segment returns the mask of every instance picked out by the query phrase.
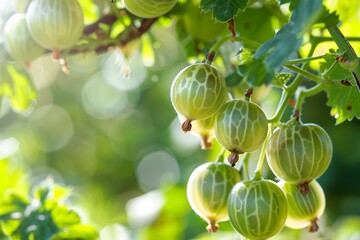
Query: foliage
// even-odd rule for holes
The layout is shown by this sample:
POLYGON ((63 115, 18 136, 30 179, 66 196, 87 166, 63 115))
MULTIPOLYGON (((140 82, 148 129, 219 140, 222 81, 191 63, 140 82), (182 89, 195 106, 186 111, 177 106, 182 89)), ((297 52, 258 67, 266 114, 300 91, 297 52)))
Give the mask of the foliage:
POLYGON ((98 235, 97 230, 90 226, 81 223, 81 219, 78 213, 63 203, 70 194, 71 189, 53 183, 53 179, 49 178, 34 188, 32 196, 28 196, 25 192, 8 192, 4 197, 0 204, 0 217, 3 235, 11 237, 11 239, 84 239, 82 240, 98 239, 98 235))
POLYGON ((201 3, 201 9, 205 12, 213 11, 213 15, 214 19, 221 22, 225 22, 228 21, 236 16, 239 10, 243 11, 247 8, 248 0, 239 0, 241 1, 233 0, 220 1, 212 0, 202 0, 201 3))

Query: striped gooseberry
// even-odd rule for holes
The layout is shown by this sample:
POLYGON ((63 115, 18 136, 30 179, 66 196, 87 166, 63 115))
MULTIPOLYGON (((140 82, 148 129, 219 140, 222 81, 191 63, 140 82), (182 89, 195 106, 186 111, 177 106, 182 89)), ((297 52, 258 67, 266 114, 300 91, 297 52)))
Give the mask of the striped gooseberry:
POLYGON ((177 113, 185 117, 186 119, 182 125, 183 132, 191 131, 191 121, 201 119, 207 118, 216 113, 223 104, 227 96, 227 87, 223 76, 217 68, 207 63, 196 63, 185 68, 179 72, 173 81, 171 88, 171 98, 172 104, 177 113))
POLYGON ((15 7, 17 11, 17 12, 22 13, 26 12, 26 9, 29 4, 31 0, 14 0, 13 2, 15 7))
POLYGON ((123 0, 123 2, 127 10, 128 10, 133 14, 139 17, 144 18, 154 18, 163 15, 168 12, 174 7, 177 2, 177 0, 123 0))
POLYGON ((284 191, 287 198, 288 209, 288 213, 285 225, 290 228, 297 229, 303 228, 309 226, 310 232, 314 232, 318 230, 318 226, 317 221, 320 218, 324 211, 326 202, 324 192, 320 184, 316 180, 312 180, 308 185, 309 189, 309 193, 304 195, 298 191, 298 186, 281 180, 278 184, 282 189, 284 191))
POLYGON ((207 228, 208 232, 216 232, 219 227, 217 223, 219 222, 228 220, 227 203, 229 194, 233 186, 241 180, 239 171, 222 162, 213 162, 211 163, 206 163, 199 166, 192 172, 187 184, 187 197, 190 205, 196 214, 197 214, 209 224, 207 228))
POLYGON ((300 191, 305 195, 308 191, 308 183, 322 175, 329 166, 332 156, 332 143, 330 138, 323 128, 315 124, 303 124, 295 118, 287 123, 279 126, 272 134, 269 139, 266 152, 267 160, 270 167, 274 174, 279 178, 287 182, 294 184, 298 184, 300 191))
POLYGON ((215 133, 217 139, 222 146, 231 152, 228 160, 233 167, 238 160, 238 154, 245 152, 250 152, 256 150, 265 140, 268 128, 268 122, 265 114, 259 106, 252 102, 240 99, 234 99, 223 105, 221 109, 217 112, 215 122, 215 133))
POLYGON ((26 17, 28 29, 35 40, 44 48, 53 50, 53 55, 54 59, 59 59, 61 58, 60 54, 61 50, 66 49, 76 44, 82 34, 84 25, 83 20, 83 12, 77 0, 32 0, 29 5, 27 10, 26 17))
POLYGON ((27 27, 26 22, 26 15, 22 13, 16 13, 9 18, 4 28, 5 46, 7 51, 11 56, 14 60, 28 62, 33 60, 42 55, 46 50, 36 42, 31 35, 27 27))
POLYGON ((253 180, 243 181, 235 185, 233 189, 231 190, 228 201, 228 209, 229 219, 232 226, 237 232, 248 239, 261 240, 270 238, 280 232, 283 228, 286 220, 288 207, 287 206, 286 197, 283 191, 276 184, 276 183, 270 180, 263 179, 261 180, 253 180))

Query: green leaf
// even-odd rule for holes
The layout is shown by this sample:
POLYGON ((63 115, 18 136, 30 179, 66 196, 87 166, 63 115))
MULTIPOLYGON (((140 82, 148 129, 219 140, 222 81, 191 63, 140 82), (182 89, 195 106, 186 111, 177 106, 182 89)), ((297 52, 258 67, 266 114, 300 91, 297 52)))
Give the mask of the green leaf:
POLYGON ((266 54, 270 54, 265 58, 265 64, 270 68, 277 68, 289 58, 289 56, 298 50, 302 43, 302 39, 303 35, 312 25, 317 20, 320 15, 322 11, 322 1, 316 0, 303 0, 299 2, 297 7, 292 14, 291 18, 289 23, 284 26, 275 36, 260 47, 255 54, 255 58, 258 58, 266 54))
POLYGON ((5 214, 1 214, 0 217, 0 221, 4 221, 5 222, 10 220, 14 220, 14 215, 17 213, 13 211, 10 212, 5 214))
POLYGON ((79 224, 68 228, 62 232, 52 237, 51 240, 94 240, 99 239, 99 235, 96 229, 92 226, 79 224))
POLYGON ((233 87, 237 86, 242 82, 243 78, 244 77, 240 76, 237 72, 233 72, 231 73, 226 76, 225 77, 225 81, 227 86, 229 87, 233 87))
POLYGON ((72 225, 79 224, 81 221, 80 217, 78 213, 72 210, 65 206, 62 205, 52 209, 51 214, 53 217, 54 221, 59 228, 61 228, 68 227, 72 225))
POLYGON ((340 84, 335 84, 326 90, 328 96, 328 100, 327 105, 331 107, 331 115, 336 118, 336 124, 339 124, 347 120, 350 121, 355 118, 360 119, 360 94, 356 86, 347 86, 340 84))
MULTIPOLYGON (((239 12, 238 16, 234 17, 235 25, 235 29, 238 34, 243 37, 262 43, 270 39, 274 36, 275 32, 275 27, 273 23, 273 12, 269 8, 265 7, 259 8, 248 8, 243 12, 239 12)), ((245 48, 250 46, 244 43, 245 48)))
POLYGON ((8 195, 7 193, 0 205, 0 220, 5 221, 16 219, 19 219, 22 215, 22 214, 27 208, 30 203, 30 201, 27 197, 22 195, 18 193, 15 193, 10 190, 8 195))
POLYGON ((334 12, 330 13, 329 10, 326 10, 317 22, 317 23, 321 23, 324 24, 324 27, 329 28, 327 27, 335 26, 340 22, 339 17, 340 16, 335 13, 337 12, 334 12))
POLYGON ((72 191, 72 189, 71 188, 66 186, 62 186, 58 184, 54 184, 52 189, 53 191, 53 195, 52 197, 54 201, 60 202, 64 200, 68 197, 69 197, 72 191))
POLYGON ((14 240, 12 239, 8 236, 8 235, 5 230, 5 227, 3 223, 0 223, 0 239, 3 240, 14 240))
POLYGON ((331 107, 331 115, 336 118, 336 124, 339 124, 347 120, 350 121, 355 118, 360 119, 360 94, 358 90, 354 80, 351 72, 347 70, 340 66, 334 57, 329 55, 325 58, 325 62, 321 63, 320 68, 324 78, 328 81, 332 81, 333 83, 330 87, 325 90, 327 93, 328 98, 327 105, 331 107), (345 81, 350 84, 350 86, 341 84, 342 81, 345 81))
POLYGON ((12 159, 8 158, 10 159, 1 159, 0 162, 0 175, 2 180, 0 182, 0 201, 7 201, 5 198, 9 196, 14 192, 19 193, 27 193, 28 189, 28 184, 29 184, 25 176, 25 169, 18 164, 17 162, 13 162, 12 159))
POLYGON ((29 75, 25 71, 21 71, 11 64, 7 64, 5 68, 2 68, 0 80, 0 95, 4 95, 9 97, 13 110, 17 112, 24 112, 32 108, 33 104, 37 98, 37 94, 31 82, 29 75))
POLYGON ((280 74, 275 74, 272 84, 275 86, 279 87, 283 87, 294 75, 289 73, 278 73, 280 74))
POLYGON ((216 21, 224 22, 228 21, 236 16, 239 10, 240 10, 244 11, 246 8, 248 4, 249 0, 201 0, 200 6, 202 10, 202 11, 207 12, 213 11, 213 19, 214 17, 216 21))
POLYGON ((289 9, 292 11, 298 6, 300 0, 291 0, 290 3, 289 9))
POLYGON ((35 199, 39 200, 42 205, 45 205, 46 200, 51 197, 52 193, 53 183, 53 181, 50 177, 39 184, 34 190, 34 195, 35 199))
POLYGON ((36 209, 32 211, 31 210, 30 214, 25 217, 22 221, 19 226, 14 233, 14 236, 18 236, 20 233, 21 239, 34 239, 48 239, 53 235, 60 231, 59 230, 53 221, 53 220, 49 211, 40 211, 36 209), (41 236, 41 238, 37 238, 36 236, 41 236))
POLYGON ((246 81, 251 85, 255 86, 259 86, 263 84, 263 83, 268 84, 270 84, 273 79, 274 74, 275 74, 273 69, 268 69, 266 65, 262 63, 264 58, 255 59, 254 57, 254 59, 247 63, 242 65, 237 66, 237 70, 240 76, 243 76, 246 81))
POLYGON ((319 0, 301 0, 298 4, 291 16, 290 22, 280 29, 275 36, 263 44, 256 52, 252 60, 244 64, 246 66, 239 66, 239 71, 248 78, 250 83, 258 86, 264 83, 269 84, 272 80, 274 76, 275 70, 288 60, 291 55, 295 53, 302 44, 303 39, 302 38, 304 34, 308 31, 314 22, 316 22, 323 9, 322 2, 319 0))

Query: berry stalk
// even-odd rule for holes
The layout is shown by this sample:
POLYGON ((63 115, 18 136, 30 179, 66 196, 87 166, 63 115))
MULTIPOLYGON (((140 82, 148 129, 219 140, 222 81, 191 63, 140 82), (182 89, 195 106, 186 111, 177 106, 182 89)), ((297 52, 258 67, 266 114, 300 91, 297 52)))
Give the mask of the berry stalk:
MULTIPOLYGON (((274 116, 269 119, 268 120, 269 123, 276 123, 276 124, 280 121, 283 114, 289 101, 293 96, 297 90, 303 78, 304 78, 303 75, 298 72, 296 73, 298 73, 295 78, 293 82, 288 86, 284 86, 281 98, 274 116)), ((310 58, 313 54, 318 44, 317 42, 312 45, 312 46, 308 54, 310 58)), ((302 70, 306 68, 308 66, 309 62, 307 62, 303 64, 301 68, 296 67, 297 71, 298 69, 302 70)))
POLYGON ((230 36, 226 36, 224 37, 218 41, 212 46, 208 52, 209 52, 209 56, 211 54, 215 54, 219 49, 222 45, 228 41, 235 41, 247 44, 252 46, 255 48, 257 48, 261 46, 261 44, 257 42, 244 37, 236 36, 237 37, 230 36))
POLYGON ((294 117, 295 117, 299 118, 300 116, 301 108, 305 98, 315 95, 322 91, 326 88, 324 84, 321 83, 309 89, 301 89, 298 95, 294 109, 294 117))
POLYGON ((261 180, 262 178, 262 167, 265 160, 267 144, 270 136, 272 132, 272 127, 270 123, 269 125, 268 132, 264 142, 262 146, 261 152, 259 158, 259 159, 254 175, 254 180, 261 180))
MULTIPOLYGON (((351 60, 358 60, 358 57, 355 52, 353 48, 337 26, 332 26, 327 28, 331 36, 341 51, 344 51, 346 56, 351 60)), ((357 85, 358 90, 360 91, 360 66, 357 66, 352 72, 354 76, 355 81, 357 85)))

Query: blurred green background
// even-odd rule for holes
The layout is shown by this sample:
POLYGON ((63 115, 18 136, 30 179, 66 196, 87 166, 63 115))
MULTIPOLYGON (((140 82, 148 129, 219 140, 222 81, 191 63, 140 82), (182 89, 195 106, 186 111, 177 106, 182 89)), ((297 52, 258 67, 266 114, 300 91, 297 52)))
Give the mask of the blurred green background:
MULTIPOLYGON (((102 239, 126 240, 135 239, 238 239, 228 222, 222 223, 220 232, 212 236, 205 232, 206 224, 191 209, 186 198, 186 182, 193 169, 204 162, 214 160, 220 148, 216 143, 211 151, 201 151, 199 139, 191 134, 181 132, 179 122, 170 102, 169 89, 174 76, 190 62, 177 36, 175 24, 168 22, 162 22, 154 25, 149 33, 143 39, 133 43, 135 50, 127 57, 118 49, 99 55, 91 53, 66 57, 70 74, 62 73, 60 65, 46 55, 32 62, 30 72, 38 93, 38 99, 32 113, 19 114, 11 111, 8 99, 2 98, 0 113, 0 159, 0 193, 4 193, 9 187, 28 189, 51 175, 56 182, 74 187, 74 194, 70 200, 72 207, 81 213, 84 220, 99 229, 102 239), (149 53, 146 46, 152 46, 154 51, 149 53), (7 182, 12 176, 13 182, 7 182)), ((326 94, 308 98, 304 105, 303 122, 313 122, 322 126, 328 133, 333 141, 334 153, 331 165, 319 181, 325 192, 327 200, 326 212, 320 220, 320 229, 318 233, 309 235, 306 229, 298 231, 287 229, 272 239, 360 239, 360 123, 357 119, 336 126, 334 118, 330 116, 330 109, 326 105, 326 94)), ((279 97, 279 90, 263 88, 259 94, 259 101, 268 116, 272 115, 279 97)), ((356 19, 349 20, 352 27, 344 26, 345 33, 351 36, 358 36, 360 10, 359 5, 352 1, 357 7, 355 14, 346 14, 356 19)), ((8 1, 0 1, 2 22, 11 14, 12 9, 8 1)), ((256 152, 251 159, 251 167, 256 167, 256 152)), ((226 45, 231 51, 236 48, 226 45)), ((292 113, 285 113, 285 119, 292 113)), ((360 53, 360 47, 355 50, 360 53)))

